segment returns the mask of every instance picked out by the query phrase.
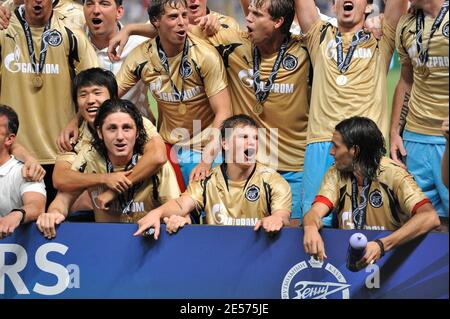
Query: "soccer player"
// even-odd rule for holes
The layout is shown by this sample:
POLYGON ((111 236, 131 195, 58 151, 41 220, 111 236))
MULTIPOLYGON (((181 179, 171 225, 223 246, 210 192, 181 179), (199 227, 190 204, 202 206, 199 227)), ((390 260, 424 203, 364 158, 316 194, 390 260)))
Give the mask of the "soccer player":
MULTIPOLYGON (((54 10, 64 16, 65 16, 65 22, 75 27, 80 28, 84 28, 85 21, 81 4, 74 0, 52 0, 52 5, 54 10)), ((4 28, 8 28, 9 19, 11 15, 11 12, 14 12, 16 8, 20 5, 24 3, 24 0, 6 0, 1 4, 0 9, 0 26, 4 28), (7 10, 3 10, 4 7, 7 10)))
MULTIPOLYGON (((106 100, 99 109, 95 118, 94 124, 96 131, 94 138, 94 147, 81 150, 74 161, 72 169, 90 173, 106 173, 110 174, 120 171, 127 171, 133 168, 139 160, 148 137, 144 128, 142 116, 136 107, 128 100, 106 100)), ((101 209, 97 203, 97 196, 104 191, 105 187, 101 185, 87 188, 94 205, 95 218, 96 222, 117 222, 132 223, 143 217, 147 212, 171 199, 179 197, 180 193, 173 170, 170 164, 166 163, 154 175, 140 183, 134 185, 124 192, 106 209, 101 209)), ((46 213, 42 213, 36 222, 37 226, 46 238, 52 238, 56 236, 55 226, 64 221, 68 214, 69 208, 83 190, 72 192, 58 192, 56 198, 50 205, 46 213)))
MULTIPOLYGON (((73 79, 72 98, 79 110, 80 115, 83 120, 80 126, 80 133, 77 140, 71 146, 71 151, 58 154, 53 175, 53 182, 58 190, 65 191, 74 191, 100 185, 107 186, 109 190, 98 196, 97 201, 102 208, 115 198, 117 194, 124 192, 133 185, 152 175, 166 163, 165 146, 154 125, 147 119, 143 117, 143 122, 148 138, 144 146, 144 152, 140 160, 132 171, 109 174, 84 174, 70 169, 78 153, 84 148, 91 148, 95 131, 94 122, 98 109, 106 99, 117 99, 117 83, 112 72, 99 68, 92 68, 81 72, 73 79)), ((89 209, 90 200, 84 201, 85 209, 89 209)))
POLYGON ((46 196, 45 187, 43 182, 27 182, 22 176, 21 172, 23 164, 14 158, 10 153, 11 147, 14 143, 19 126, 19 120, 17 114, 11 107, 0 104, 0 239, 4 238, 12 234, 17 227, 21 224, 36 220, 38 215, 45 209, 46 196))
POLYGON ((56 140, 59 133, 75 114, 75 108, 70 99, 71 75, 85 69, 98 65, 96 56, 86 36, 75 29, 71 30, 63 23, 65 17, 53 11, 51 0, 25 0, 25 4, 15 10, 7 29, 0 31, 1 61, 1 73, 0 102, 9 105, 17 112, 22 124, 17 136, 20 143, 37 158, 46 170, 45 182, 47 190, 47 197, 50 202, 56 192, 53 188, 51 177, 57 151, 56 140))
POLYGON ((222 121, 231 115, 231 104, 228 91, 225 71, 219 56, 215 50, 187 32, 188 22, 186 1, 182 0, 165 0, 161 1, 152 1, 148 11, 151 23, 158 32, 158 36, 154 39, 145 42, 131 52, 127 58, 117 76, 119 88, 119 96, 125 94, 139 79, 150 86, 150 90, 158 104, 159 118, 159 132, 167 146, 170 161, 176 166, 178 160, 183 179, 180 184, 187 185, 191 171, 196 165, 203 167, 201 175, 206 176, 206 167, 210 166, 220 148, 218 139, 211 134, 210 127, 218 130, 222 121))
POLYGON ((340 122, 336 127, 332 139, 333 145, 329 154, 335 158, 335 165, 326 173, 319 191, 311 208, 305 216, 303 221, 304 233, 304 247, 306 252, 313 255, 321 261, 326 257, 324 244, 319 232, 323 225, 322 218, 332 211, 336 212, 340 229, 357 229, 388 230, 395 231, 387 236, 368 243, 362 262, 367 265, 376 261, 388 251, 434 229, 440 225, 439 219, 429 199, 423 194, 411 175, 407 171, 385 156, 386 151, 382 134, 376 124, 370 119, 363 117, 353 117, 340 122))
POLYGON ((289 218, 291 210, 291 192, 288 183, 274 170, 264 165, 255 162, 258 149, 258 130, 257 123, 247 115, 236 115, 223 122, 221 129, 221 142, 224 154, 224 162, 213 169, 211 175, 201 181, 192 181, 183 195, 153 210, 138 222, 139 229, 133 234, 136 236, 141 234, 150 227, 155 227, 154 239, 158 238, 160 230, 160 221, 163 220, 172 225, 169 231, 176 232, 178 228, 190 222, 189 213, 195 210, 205 212, 204 219, 207 224, 214 225, 230 225, 253 226, 256 231, 261 227, 268 233, 276 233, 284 226, 289 225, 289 218))
POLYGON ((401 63, 401 76, 397 86, 394 99, 391 123, 390 148, 392 158, 400 165, 405 165, 414 177, 420 187, 430 199, 441 219, 442 226, 448 228, 449 196, 448 190, 442 182, 441 167, 441 161, 445 148, 446 140, 441 131, 442 122, 449 116, 449 6, 448 0, 412 1, 416 8, 415 12, 403 15, 397 28, 396 44, 401 63))
MULTIPOLYGON (((309 55, 303 43, 299 37, 290 34, 289 30, 295 14, 293 0, 257 0, 251 2, 248 11, 246 32, 230 29, 222 29, 214 35, 206 38, 219 51, 225 64, 229 83, 234 114, 246 114, 254 118, 260 128, 265 129, 267 134, 260 134, 261 146, 258 161, 275 169, 289 182, 293 196, 291 222, 297 225, 301 215, 303 163, 306 141, 306 135, 309 107, 308 95, 309 93, 310 69, 309 55)), ((201 36, 201 31, 195 33, 201 36)))
MULTIPOLYGON (((395 28, 400 17, 407 9, 407 0, 387 0, 384 17, 382 38, 379 40, 363 30, 365 19, 367 0, 335 0, 333 7, 337 17, 338 28, 322 21, 318 14, 313 0, 296 0, 296 11, 301 28, 305 35, 305 41, 311 58, 314 74, 312 87, 303 183, 304 191, 303 212, 308 211, 324 175, 335 159, 328 154, 332 146, 331 140, 334 128, 337 123, 346 118, 353 116, 364 116, 372 118, 386 137, 388 133, 388 116, 386 79, 395 45, 395 28)), ((326 226, 331 227, 331 216, 324 221, 326 226)))

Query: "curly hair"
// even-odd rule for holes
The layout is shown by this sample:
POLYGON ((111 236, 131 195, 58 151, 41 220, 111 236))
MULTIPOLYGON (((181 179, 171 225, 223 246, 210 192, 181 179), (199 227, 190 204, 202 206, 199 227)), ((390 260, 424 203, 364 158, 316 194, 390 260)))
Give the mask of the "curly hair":
MULTIPOLYGON (((135 144, 134 149, 134 153, 143 154, 144 145, 146 144, 149 139, 144 127, 142 115, 137 108, 133 103, 127 100, 119 99, 110 99, 103 102, 103 103, 98 110, 94 123, 96 130, 100 130, 107 116, 111 114, 120 112, 128 114, 132 118, 136 125, 137 131, 137 135, 135 144)), ((93 145, 96 150, 105 158, 107 158, 107 150, 104 142, 98 135, 95 131, 93 145)))

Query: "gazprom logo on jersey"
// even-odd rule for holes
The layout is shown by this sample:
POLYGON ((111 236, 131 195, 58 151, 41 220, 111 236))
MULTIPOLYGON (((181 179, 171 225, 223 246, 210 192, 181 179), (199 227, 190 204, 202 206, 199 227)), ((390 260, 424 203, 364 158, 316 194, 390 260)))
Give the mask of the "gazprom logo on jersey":
MULTIPOLYGON (((38 247, 34 256, 34 265, 29 260, 29 255, 23 246, 16 244, 0 244, 0 296, 5 294, 5 289, 6 283, 5 279, 7 276, 17 294, 24 295, 37 294, 47 296, 53 296, 61 294, 67 289, 80 288, 80 270, 78 265, 72 264, 65 266, 57 262, 49 260, 48 256, 55 260, 62 259, 60 255, 64 256, 69 248, 65 245, 58 243, 47 243, 38 247), (37 267, 36 275, 36 282, 31 286, 29 277, 22 278, 21 273, 26 267, 31 268, 37 267), (26 281, 29 287, 25 284, 26 281)), ((6 293, 10 294, 12 290, 7 290, 6 293)))
POLYGON ((312 256, 309 261, 303 261, 295 265, 289 270, 284 278, 281 289, 281 299, 349 299, 350 293, 348 287, 350 287, 342 273, 334 266, 328 262, 323 268, 324 262, 316 261, 312 256))
MULTIPOLYGON (((20 47, 16 46, 13 53, 7 54, 4 60, 5 67, 9 72, 14 73, 19 73, 30 74, 35 73, 31 63, 20 62, 21 57, 21 53, 19 48, 20 47)), ((44 74, 59 74, 59 64, 44 64, 42 72, 44 74)))
MULTIPOLYGON (((295 85, 294 84, 286 83, 274 83, 270 91, 271 92, 278 94, 293 94, 295 89, 295 85)), ((249 70, 241 70, 238 74, 239 78, 241 82, 244 86, 252 89, 253 91, 253 78, 254 74, 252 69, 247 69, 249 70)))

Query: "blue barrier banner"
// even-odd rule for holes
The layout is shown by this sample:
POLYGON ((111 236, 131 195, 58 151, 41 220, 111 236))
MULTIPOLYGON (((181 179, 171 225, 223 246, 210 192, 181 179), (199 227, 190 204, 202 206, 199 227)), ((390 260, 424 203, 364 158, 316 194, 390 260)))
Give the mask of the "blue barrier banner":
MULTIPOLYGON (((64 223, 59 228, 55 239, 47 240, 41 235, 34 224, 23 226, 10 237, 0 241, 0 299, 29 298, 135 298, 268 299, 414 298, 449 298, 449 234, 431 233, 389 252, 378 262, 358 272, 351 272, 346 267, 346 257, 349 238, 356 231, 332 230, 322 230, 327 258, 322 264, 313 260, 303 249, 303 231, 298 228, 285 228, 272 239, 262 231, 254 232, 251 227, 213 226, 186 226, 175 235, 168 235, 163 226, 158 242, 152 239, 131 236, 138 226, 126 224, 64 223)), ((389 232, 361 231, 370 240, 386 236, 389 232)))

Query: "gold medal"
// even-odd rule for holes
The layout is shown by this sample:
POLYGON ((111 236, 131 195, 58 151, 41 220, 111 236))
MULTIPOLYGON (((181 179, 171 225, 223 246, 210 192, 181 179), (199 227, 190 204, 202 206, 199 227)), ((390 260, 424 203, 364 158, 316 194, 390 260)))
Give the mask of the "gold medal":
POLYGON ((345 86, 347 84, 348 80, 346 76, 344 75, 339 75, 336 79, 336 84, 339 86, 345 86))
POLYGON ((262 114, 264 109, 263 106, 261 102, 257 102, 253 107, 253 112, 258 115, 262 114))
POLYGON ((40 89, 43 85, 43 79, 41 75, 39 74, 35 74, 32 79, 32 83, 33 85, 36 89, 40 89))
POLYGON ((178 106, 178 112, 183 115, 186 114, 187 108, 185 104, 184 103, 180 103, 178 106))

